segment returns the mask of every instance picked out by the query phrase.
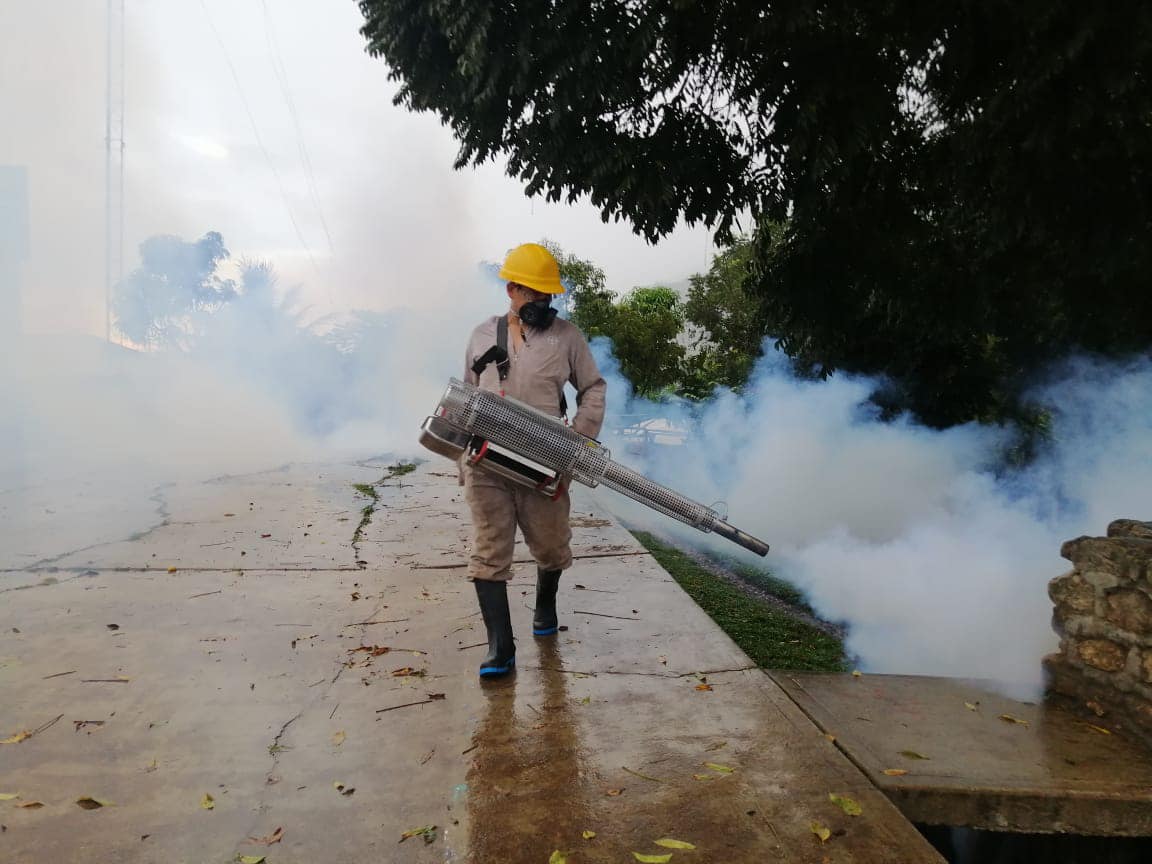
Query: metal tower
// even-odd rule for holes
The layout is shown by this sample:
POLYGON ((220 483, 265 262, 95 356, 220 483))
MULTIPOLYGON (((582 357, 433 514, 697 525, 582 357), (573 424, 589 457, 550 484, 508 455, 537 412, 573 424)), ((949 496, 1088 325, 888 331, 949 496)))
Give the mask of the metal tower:
POLYGON ((105 291, 106 308, 105 333, 106 340, 111 341, 112 319, 112 289, 123 277, 124 197, 124 105, 124 51, 125 45, 124 0, 108 0, 107 21, 106 131, 106 258, 105 291))

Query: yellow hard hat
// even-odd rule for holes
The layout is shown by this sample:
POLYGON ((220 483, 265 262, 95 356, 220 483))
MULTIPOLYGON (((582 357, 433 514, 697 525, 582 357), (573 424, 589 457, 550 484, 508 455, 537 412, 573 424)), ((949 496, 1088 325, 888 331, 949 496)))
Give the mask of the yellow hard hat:
POLYGON ((542 293, 559 294, 564 293, 564 288, 560 281, 559 265, 554 256, 543 246, 533 243, 527 243, 514 248, 509 252, 499 273, 499 278, 522 285, 542 293))

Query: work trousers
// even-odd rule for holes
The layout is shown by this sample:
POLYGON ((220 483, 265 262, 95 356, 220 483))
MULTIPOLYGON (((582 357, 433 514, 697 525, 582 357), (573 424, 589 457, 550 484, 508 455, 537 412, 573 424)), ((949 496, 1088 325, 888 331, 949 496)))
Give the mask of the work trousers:
POLYGON ((545 570, 561 570, 569 568, 572 564, 570 513, 570 499, 566 489, 553 501, 528 487, 517 484, 486 471, 464 465, 462 469, 466 498, 471 510, 473 525, 473 539, 468 568, 468 578, 489 581, 508 581, 512 575, 511 571, 517 526, 522 533, 529 550, 539 568, 545 570))

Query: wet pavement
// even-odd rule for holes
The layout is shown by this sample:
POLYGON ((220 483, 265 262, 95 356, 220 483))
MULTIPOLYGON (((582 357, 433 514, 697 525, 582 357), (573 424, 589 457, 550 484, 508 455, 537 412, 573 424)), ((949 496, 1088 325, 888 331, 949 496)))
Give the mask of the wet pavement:
POLYGON ((770 674, 892 800, 916 823, 1027 833, 1058 833, 1128 837, 1152 837, 1152 755, 1142 743, 1056 705, 1018 701, 996 692, 988 682, 920 676, 878 675, 858 676, 774 672, 770 674))
POLYGON ((683 862, 933 862, 941 860, 883 793, 725 636, 591 496, 577 492, 573 517, 577 563, 563 580, 558 609, 567 631, 544 641, 529 636, 534 572, 520 565, 510 591, 518 640, 518 673, 502 681, 480 682, 475 675, 484 637, 471 585, 463 578, 468 519, 453 472, 437 461, 390 480, 384 461, 307 466, 156 489, 149 522, 118 538, 61 530, 0 554, 0 742, 0 781, 0 862, 225 862, 265 856, 267 862, 546 862, 559 850, 571 864, 634 860, 633 851, 683 862), (362 525, 366 501, 352 485, 378 483, 379 504, 362 525), (668 837, 696 847, 672 850, 654 842, 668 837))

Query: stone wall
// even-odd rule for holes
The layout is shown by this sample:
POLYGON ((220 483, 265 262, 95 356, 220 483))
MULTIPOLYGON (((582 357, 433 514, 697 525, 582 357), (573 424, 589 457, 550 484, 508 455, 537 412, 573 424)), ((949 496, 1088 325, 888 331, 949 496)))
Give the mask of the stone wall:
POLYGON ((1064 543, 1060 553, 1074 564, 1072 571, 1049 582, 1049 595, 1055 604, 1053 627, 1061 638, 1059 653, 1044 658, 1050 696, 1073 701, 1108 725, 1133 732, 1152 745, 1152 523, 1121 519, 1108 526, 1107 537, 1083 537, 1064 543))

